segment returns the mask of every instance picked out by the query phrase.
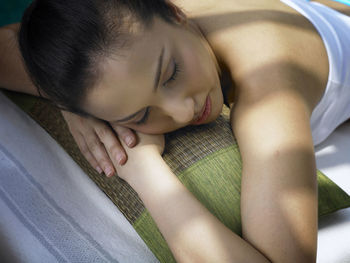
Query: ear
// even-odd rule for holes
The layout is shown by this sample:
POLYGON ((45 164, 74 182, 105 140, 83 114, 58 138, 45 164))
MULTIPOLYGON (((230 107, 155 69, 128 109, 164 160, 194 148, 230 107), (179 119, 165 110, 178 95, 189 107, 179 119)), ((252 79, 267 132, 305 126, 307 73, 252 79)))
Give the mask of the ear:
POLYGON ((169 6, 172 10, 175 16, 176 20, 179 24, 187 24, 187 17, 183 11, 177 6, 170 1, 172 0, 165 0, 165 1, 169 6))

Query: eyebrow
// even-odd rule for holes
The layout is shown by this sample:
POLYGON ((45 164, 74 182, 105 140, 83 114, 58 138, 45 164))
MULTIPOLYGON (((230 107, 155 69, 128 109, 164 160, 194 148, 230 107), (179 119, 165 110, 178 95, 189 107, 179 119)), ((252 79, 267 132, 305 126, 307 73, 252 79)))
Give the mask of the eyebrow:
POLYGON ((161 51, 161 53, 158 60, 158 64, 155 76, 154 87, 153 91, 155 92, 157 89, 158 88, 160 79, 162 66, 164 53, 165 49, 164 45, 161 51))
MULTIPOLYGON (((158 88, 160 79, 162 66, 163 62, 164 53, 165 49, 165 47, 163 46, 159 57, 155 76, 154 81, 154 85, 153 92, 156 92, 157 88, 158 88)), ((136 116, 145 109, 141 109, 141 110, 122 119, 114 121, 117 122, 124 122, 128 121, 132 119, 136 116)))

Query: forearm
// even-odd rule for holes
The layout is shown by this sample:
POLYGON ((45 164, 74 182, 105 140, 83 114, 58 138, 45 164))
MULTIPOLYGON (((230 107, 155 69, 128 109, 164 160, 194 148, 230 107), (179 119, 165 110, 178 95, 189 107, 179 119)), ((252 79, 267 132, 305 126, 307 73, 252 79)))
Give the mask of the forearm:
POLYGON ((246 169, 248 167, 243 167, 241 204, 242 230, 244 238, 254 245, 274 262, 316 262, 317 236, 317 187, 316 172, 312 158, 312 153, 298 151, 294 152, 286 152, 282 150, 278 153, 274 153, 259 160, 255 159, 255 164, 246 169))
POLYGON ((25 70, 24 64, 22 60, 18 45, 17 38, 17 33, 19 29, 19 24, 13 24, 0 28, 0 87, 10 90, 34 95, 38 97, 38 93, 36 89, 25 70))
POLYGON ((183 186, 163 160, 160 158, 149 158, 144 166, 143 173, 128 182, 135 189, 151 214, 178 262, 268 262, 257 250, 227 228, 215 217, 183 186))

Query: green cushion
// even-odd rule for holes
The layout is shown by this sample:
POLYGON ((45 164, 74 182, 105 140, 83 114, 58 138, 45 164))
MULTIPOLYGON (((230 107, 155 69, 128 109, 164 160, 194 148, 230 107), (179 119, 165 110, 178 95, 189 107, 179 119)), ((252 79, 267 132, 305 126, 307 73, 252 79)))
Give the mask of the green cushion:
MULTIPOLYGON (((231 130, 229 120, 229 109, 224 107, 221 116, 214 122, 206 125, 184 128, 166 135, 166 147, 163 157, 182 183, 220 220, 229 228, 237 234, 241 235, 240 202, 241 166, 241 160, 239 149, 231 130)), ((78 149, 59 111, 54 107, 43 100, 10 92, 5 93, 45 129, 65 149, 87 174, 106 194, 125 216, 155 255, 162 262, 175 262, 173 257, 165 241, 147 210, 137 195, 129 185, 117 177, 107 178, 98 174, 88 163, 78 149)), ((318 170, 319 216, 327 214, 350 206, 350 197, 340 188, 318 170)))

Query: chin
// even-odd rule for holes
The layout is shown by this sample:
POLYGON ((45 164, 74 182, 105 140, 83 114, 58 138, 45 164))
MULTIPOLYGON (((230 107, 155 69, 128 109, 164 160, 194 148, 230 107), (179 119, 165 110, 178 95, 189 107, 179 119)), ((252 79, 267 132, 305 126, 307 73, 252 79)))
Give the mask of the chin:
POLYGON ((215 112, 215 110, 213 111, 211 116, 209 118, 206 123, 209 123, 215 121, 220 115, 222 111, 222 107, 223 103, 220 108, 220 110, 218 106, 218 108, 215 112))

